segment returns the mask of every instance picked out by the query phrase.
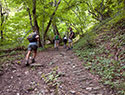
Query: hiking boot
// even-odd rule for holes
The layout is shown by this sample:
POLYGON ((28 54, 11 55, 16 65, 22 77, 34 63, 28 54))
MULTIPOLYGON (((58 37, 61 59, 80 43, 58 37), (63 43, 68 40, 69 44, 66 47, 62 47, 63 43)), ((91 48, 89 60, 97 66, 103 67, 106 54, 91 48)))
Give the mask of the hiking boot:
POLYGON ((56 49, 58 52, 58 47, 56 49))
POLYGON ((32 59, 32 63, 35 63, 35 59, 32 59))
POLYGON ((27 66, 29 66, 30 65, 28 61, 26 61, 25 64, 27 66))
POLYGON ((69 49, 73 49, 73 45, 72 47, 69 49))
POLYGON ((70 50, 72 48, 68 48, 66 51, 70 50))

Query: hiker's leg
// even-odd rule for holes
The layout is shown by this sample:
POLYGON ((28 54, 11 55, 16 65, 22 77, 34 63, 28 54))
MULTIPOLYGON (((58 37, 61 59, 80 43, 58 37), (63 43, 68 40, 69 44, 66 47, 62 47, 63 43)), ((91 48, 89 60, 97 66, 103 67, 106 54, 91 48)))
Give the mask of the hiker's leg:
POLYGON ((57 43, 55 39, 55 49, 57 47, 57 43))
POLYGON ((66 43, 64 41, 64 48, 66 48, 66 43))
POLYGON ((32 63, 36 62, 35 61, 35 60, 37 53, 37 46, 35 44, 33 47, 33 56, 32 63))
POLYGON ((56 46, 58 49, 58 40, 56 40, 56 46))
POLYGON ((73 42, 71 42, 71 48, 73 48, 73 42))
POLYGON ((56 47, 55 43, 55 39, 54 42, 54 49, 56 47))
POLYGON ((37 54, 37 50, 34 50, 33 53, 33 59, 35 59, 37 54))
POLYGON ((31 52, 29 49, 28 52, 26 56, 26 61, 28 61, 29 60, 29 56, 31 52))
POLYGON ((68 39, 68 45, 67 50, 70 50, 70 39, 68 39))
POLYGON ((32 49, 31 45, 29 43, 28 50, 28 51, 26 55, 26 61, 30 60, 29 59, 30 54, 32 49))
POLYGON ((59 46, 59 39, 57 42, 58 47, 57 45, 58 48, 59 46))
POLYGON ((71 41, 69 47, 71 48, 71 41))

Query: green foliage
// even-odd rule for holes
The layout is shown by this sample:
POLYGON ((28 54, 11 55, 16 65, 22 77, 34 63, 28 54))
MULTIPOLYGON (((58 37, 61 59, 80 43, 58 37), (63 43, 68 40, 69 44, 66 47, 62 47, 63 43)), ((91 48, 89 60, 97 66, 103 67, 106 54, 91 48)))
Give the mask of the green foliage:
POLYGON ((75 44, 74 49, 78 49, 83 50, 85 48, 91 48, 95 46, 95 44, 94 40, 96 36, 96 35, 94 31, 90 32, 92 31, 85 33, 83 38, 81 38, 78 42, 77 44, 76 42, 76 46, 75 44))
POLYGON ((60 72, 59 74, 57 70, 58 70, 58 67, 54 67, 56 68, 53 68, 52 72, 48 73, 47 75, 43 74, 42 74, 41 78, 43 78, 44 82, 50 87, 56 87, 61 83, 57 80, 60 76, 60 72))
POLYGON ((89 70, 91 73, 100 75, 101 79, 101 81, 104 85, 108 85, 109 86, 117 92, 117 94, 122 95, 124 95, 125 91, 125 82, 124 84, 125 72, 124 74, 125 67, 124 65, 125 61, 123 55, 124 57, 124 50, 125 34, 123 29, 124 25, 124 19, 123 12, 120 13, 116 15, 118 16, 115 16, 101 23, 97 24, 93 27, 90 29, 90 33, 92 33, 92 31, 95 31, 96 37, 92 37, 90 34, 88 38, 86 34, 85 36, 76 43, 74 48, 77 56, 78 56, 83 60, 83 64, 87 70, 89 70), (88 42, 92 42, 96 43, 93 45, 96 47, 88 47, 87 42, 88 39, 90 41, 88 42), (119 51, 114 51, 113 48, 117 49, 119 51), (108 44, 108 48, 107 46, 108 44), (117 53, 117 57, 116 55, 117 53), (94 39, 91 39, 92 38, 94 39))

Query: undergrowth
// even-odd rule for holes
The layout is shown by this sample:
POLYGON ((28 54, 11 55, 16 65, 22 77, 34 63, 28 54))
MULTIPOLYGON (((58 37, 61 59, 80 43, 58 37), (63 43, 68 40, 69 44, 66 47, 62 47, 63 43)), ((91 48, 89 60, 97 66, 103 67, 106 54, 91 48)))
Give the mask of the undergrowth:
POLYGON ((92 33, 91 35, 86 33, 83 38, 81 38, 79 42, 77 42, 74 46, 74 50, 77 56, 78 56, 83 60, 83 64, 87 70, 94 74, 98 74, 99 75, 101 79, 100 82, 101 82, 105 85, 110 87, 114 92, 117 95, 125 95, 125 57, 125 41, 124 20, 123 18, 116 17, 115 19, 116 22, 110 23, 113 21, 110 21, 104 25, 99 28, 98 30, 94 31, 96 33, 89 32, 92 33), (117 21, 116 19, 117 18, 117 21), (110 24, 112 25, 109 25, 110 24))

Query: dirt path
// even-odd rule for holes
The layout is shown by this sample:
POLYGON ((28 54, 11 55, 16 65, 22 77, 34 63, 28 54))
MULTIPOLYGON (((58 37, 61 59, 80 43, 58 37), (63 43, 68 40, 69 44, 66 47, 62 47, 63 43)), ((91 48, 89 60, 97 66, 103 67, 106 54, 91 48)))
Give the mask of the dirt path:
POLYGON ((82 67, 82 62, 70 51, 66 52, 63 48, 60 48, 59 51, 55 51, 52 49, 42 52, 39 53, 35 64, 37 64, 41 66, 25 67, 21 66, 24 65, 24 61, 21 61, 21 65, 19 61, 15 62, 15 64, 12 64, 7 67, 10 67, 4 70, 4 74, 0 76, 0 95, 113 95, 113 94, 101 84, 98 81, 98 77, 92 75, 92 74, 85 70, 83 66, 82 67), (56 83, 59 85, 55 87, 56 86, 49 85, 50 82, 46 83, 45 80, 45 78, 50 78, 51 80, 52 75, 54 76, 54 69, 55 67, 56 75, 59 75, 55 77, 57 78, 53 78, 52 82, 56 83), (46 75, 44 78, 43 75, 46 75))

